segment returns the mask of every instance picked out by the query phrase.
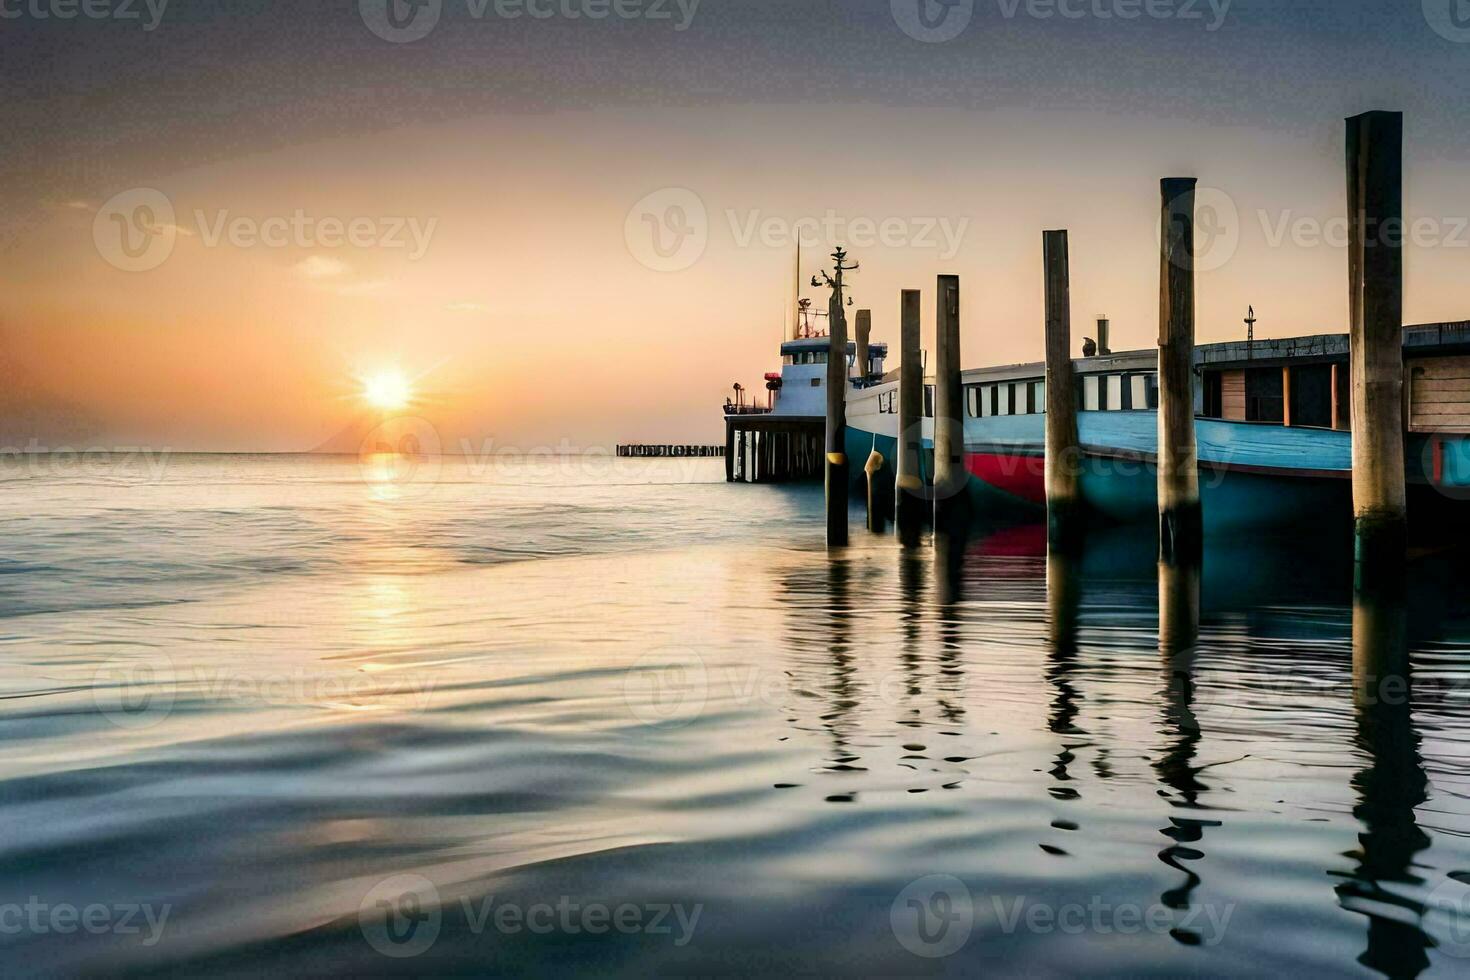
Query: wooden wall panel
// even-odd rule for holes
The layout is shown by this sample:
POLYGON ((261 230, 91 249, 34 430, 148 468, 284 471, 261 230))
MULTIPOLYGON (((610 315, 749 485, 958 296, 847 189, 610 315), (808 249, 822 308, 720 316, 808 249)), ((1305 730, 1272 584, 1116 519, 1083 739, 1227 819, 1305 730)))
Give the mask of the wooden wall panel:
POLYGON ((1243 421, 1246 419, 1246 394, 1244 370, 1221 371, 1221 413, 1223 419, 1243 421))
POLYGON ((1409 425, 1410 431, 1470 433, 1470 356, 1446 356, 1412 359, 1406 364, 1409 425))

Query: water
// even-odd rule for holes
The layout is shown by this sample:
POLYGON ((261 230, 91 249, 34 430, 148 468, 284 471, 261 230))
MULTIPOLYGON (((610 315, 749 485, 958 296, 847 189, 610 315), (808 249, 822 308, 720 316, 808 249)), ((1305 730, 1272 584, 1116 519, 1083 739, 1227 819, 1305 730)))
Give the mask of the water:
POLYGON ((1038 529, 1004 529, 947 551, 901 549, 854 526, 854 547, 830 557, 823 546, 819 488, 725 486, 720 460, 443 461, 432 466, 333 458, 173 456, 155 470, 143 460, 5 461, 0 477, 0 959, 0 973, 501 973, 1061 974, 1457 973, 1470 964, 1470 779, 1470 611, 1461 556, 1430 555, 1413 566, 1406 607, 1353 605, 1345 542, 1213 541, 1199 591, 1199 643, 1190 643, 1192 583, 1158 579, 1150 542, 1131 532, 1096 536, 1081 563, 1048 567, 1038 529), (1399 647, 1410 651, 1412 689, 1393 688, 1399 647))

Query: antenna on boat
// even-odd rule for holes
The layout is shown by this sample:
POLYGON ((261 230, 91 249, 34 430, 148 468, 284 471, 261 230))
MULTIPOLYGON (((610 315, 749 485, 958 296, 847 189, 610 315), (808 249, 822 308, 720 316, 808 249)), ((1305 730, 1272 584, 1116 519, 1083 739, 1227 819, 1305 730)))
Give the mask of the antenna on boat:
POLYGON ((1247 359, 1253 358, 1253 349, 1254 329, 1257 319, 1254 313, 1253 305, 1248 307, 1248 315, 1244 321, 1248 328, 1247 339, 1247 359))

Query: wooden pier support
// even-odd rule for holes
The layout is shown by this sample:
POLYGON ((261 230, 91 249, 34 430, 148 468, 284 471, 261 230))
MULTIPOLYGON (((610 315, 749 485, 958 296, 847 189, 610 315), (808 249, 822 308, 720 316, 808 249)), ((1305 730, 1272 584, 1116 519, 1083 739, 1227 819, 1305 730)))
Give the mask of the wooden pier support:
POLYGON ((1083 532, 1083 516, 1080 489, 1080 453, 1077 417, 1078 403, 1070 342, 1070 311, 1068 234, 1066 229, 1043 232, 1043 257, 1045 280, 1045 482, 1048 522, 1048 550, 1071 553, 1079 548, 1083 532))
POLYGON ((920 537, 926 500, 922 466, 923 369, 920 352, 920 313, 921 295, 919 290, 907 289, 901 291, 900 316, 900 361, 898 407, 898 439, 895 496, 895 518, 899 540, 906 545, 916 544, 920 537))
POLYGON ((1375 566, 1403 561, 1407 526, 1403 405, 1402 302, 1403 285, 1402 152, 1402 113, 1377 111, 1348 118, 1346 134, 1347 195, 1349 226, 1350 349, 1352 456, 1352 483, 1359 576, 1372 573, 1375 566))
POLYGON ((1157 467, 1160 559, 1172 563, 1199 563, 1202 551, 1202 512, 1200 503, 1193 389, 1194 318, 1194 178, 1166 178, 1161 181, 1161 254, 1158 377, 1159 390, 1157 467))
POLYGON ((861 382, 867 382, 868 373, 871 326, 871 310, 861 309, 856 312, 855 321, 855 365, 854 377, 861 382))
POLYGON ((960 317, 960 291, 958 275, 940 275, 937 280, 936 353, 936 381, 934 415, 934 469, 935 525, 949 527, 962 522, 965 515, 967 472, 964 461, 963 428, 963 396, 961 384, 960 317))
POLYGON ((849 464, 845 451, 846 434, 845 415, 845 399, 849 385, 846 354, 847 346, 845 315, 840 300, 840 290, 835 290, 837 299, 829 304, 829 347, 826 382, 826 452, 825 477, 826 539, 828 546, 842 546, 848 544, 848 526, 849 464))

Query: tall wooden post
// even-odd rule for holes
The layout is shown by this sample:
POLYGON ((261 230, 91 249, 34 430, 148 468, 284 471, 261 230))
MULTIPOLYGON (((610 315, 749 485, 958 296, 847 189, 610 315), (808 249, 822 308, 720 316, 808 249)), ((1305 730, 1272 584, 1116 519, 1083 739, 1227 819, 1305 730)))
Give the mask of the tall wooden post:
POLYGON ((725 474, 726 482, 734 482, 734 440, 735 428, 733 422, 727 418, 726 423, 725 454, 725 474))
POLYGON ((922 456, 923 371, 920 352, 920 311, 921 295, 919 290, 906 289, 901 291, 900 330, 900 364, 898 406, 898 437, 895 496, 895 518, 900 541, 908 546, 917 543, 924 517, 923 510, 925 502, 922 456))
POLYGON ((871 311, 867 309, 861 309, 856 312, 855 323, 855 377, 861 382, 866 382, 868 375, 870 336, 871 330, 871 311))
MULTIPOLYGON (((844 546, 849 542, 847 526, 850 466, 846 453, 845 399, 849 388, 848 374, 846 321, 843 305, 843 273, 856 268, 845 264, 846 251, 839 247, 833 252, 835 276, 827 276, 825 284, 832 288, 829 303, 829 346, 826 384, 826 450, 825 483, 826 537, 828 546, 844 546)), ((813 285, 824 284, 813 278, 813 285)))
POLYGON ((934 486, 936 527, 953 524, 963 515, 967 477, 963 452, 963 401, 961 383, 960 318, 960 292, 958 275, 940 275, 937 280, 936 353, 936 382, 934 416, 934 486))
POLYGON ((1363 560, 1402 559, 1406 534, 1406 505, 1403 394, 1402 321, 1402 113, 1375 111, 1347 119, 1346 141, 1349 235, 1352 481, 1357 549, 1361 574, 1363 560))
POLYGON ((1161 181, 1161 256, 1158 373, 1159 389, 1157 466, 1160 558, 1168 563, 1197 563, 1202 551, 1202 512, 1200 504, 1193 396, 1194 310, 1194 178, 1166 178, 1161 181))
POLYGON ((1082 511, 1080 489, 1080 455, 1077 416, 1078 405, 1070 343, 1070 312, 1068 234, 1064 229, 1043 232, 1043 254, 1045 281, 1045 410, 1045 482, 1047 506, 1049 549, 1072 552, 1079 545, 1082 531, 1082 511))

